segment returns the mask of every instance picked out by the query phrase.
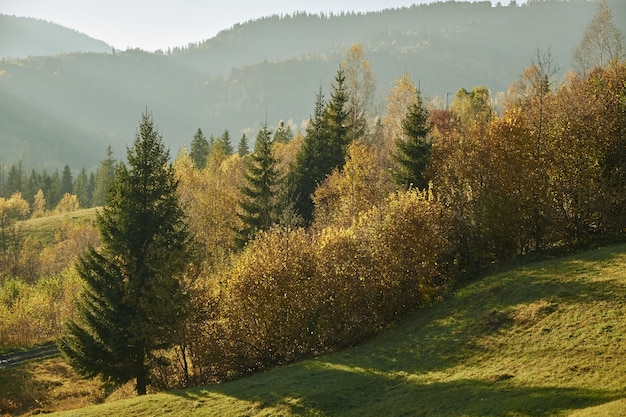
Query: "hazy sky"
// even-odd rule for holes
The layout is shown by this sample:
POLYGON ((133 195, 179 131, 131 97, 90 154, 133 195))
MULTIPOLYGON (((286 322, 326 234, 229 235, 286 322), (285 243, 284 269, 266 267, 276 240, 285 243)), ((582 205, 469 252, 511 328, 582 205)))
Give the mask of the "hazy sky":
MULTIPOLYGON (((306 11, 312 13, 350 11, 373 11, 416 4, 428 3, 432 0, 318 0, 314 1, 294 0, 160 0, 0 0, 0 13, 19 16, 35 17, 63 25, 108 43, 116 48, 138 47, 147 50, 164 49, 204 40, 212 37, 222 30, 227 29, 238 23, 274 14, 289 14, 295 11, 306 11)), ((502 5, 508 5, 510 0, 501 0, 502 5)), ((525 2, 517 0, 518 5, 525 2)))

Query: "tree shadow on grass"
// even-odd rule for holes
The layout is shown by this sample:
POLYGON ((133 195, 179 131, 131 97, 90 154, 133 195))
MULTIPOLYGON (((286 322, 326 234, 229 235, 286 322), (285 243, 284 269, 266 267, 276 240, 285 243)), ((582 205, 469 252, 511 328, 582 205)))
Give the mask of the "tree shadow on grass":
MULTIPOLYGON (((334 369, 326 363, 311 363, 307 371, 295 379, 282 379, 280 373, 273 375, 260 375, 195 392, 171 392, 193 401, 200 400, 210 393, 222 395, 246 402, 258 413, 264 412, 271 416, 274 410, 286 411, 286 415, 302 416, 311 415, 346 416, 479 416, 483 417, 526 416, 549 416, 562 412, 595 406, 621 398, 620 393, 571 388, 545 387, 521 387, 512 385, 509 380, 497 382, 465 379, 447 382, 427 383, 414 381, 409 377, 383 375, 358 369, 334 369)), ((212 404, 208 402, 204 405, 209 412, 212 404)))
POLYGON ((607 250, 560 261, 550 261, 495 275, 460 289, 455 296, 419 313, 367 344, 339 353, 277 369, 237 381, 196 391, 172 393, 197 401, 209 394, 217 394, 243 401, 258 411, 282 409, 289 415, 371 416, 512 416, 546 416, 599 405, 621 398, 622 392, 572 387, 534 386, 516 381, 514 375, 495 375, 493 379, 455 379, 443 372, 482 353, 480 339, 501 330, 498 323, 500 316, 491 314, 520 306, 547 300, 558 308, 567 304, 591 305, 600 302, 622 302, 626 294, 624 279, 613 279, 605 274, 598 279, 593 278, 614 261, 624 263, 623 247, 616 251, 607 250), (436 378, 428 378, 428 373, 444 373, 436 378))

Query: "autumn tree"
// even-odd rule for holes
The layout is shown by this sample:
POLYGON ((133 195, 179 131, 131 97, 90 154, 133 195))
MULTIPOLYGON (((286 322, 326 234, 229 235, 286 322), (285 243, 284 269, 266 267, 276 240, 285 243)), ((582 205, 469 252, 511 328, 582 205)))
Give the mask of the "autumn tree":
POLYGON ((387 107, 385 116, 382 119, 381 125, 377 136, 376 147, 378 151, 380 161, 388 172, 392 172, 393 166, 392 155, 395 150, 395 141, 400 138, 404 140, 404 130, 402 126, 407 114, 409 107, 415 103, 418 97, 418 91, 409 74, 405 73, 402 76, 395 80, 391 91, 386 98, 387 107))
POLYGON ((315 208, 315 226, 320 228, 332 225, 349 226, 360 213, 368 210, 373 206, 382 201, 387 195, 393 191, 393 184, 389 181, 384 168, 377 157, 376 150, 373 145, 367 145, 357 141, 349 144, 346 163, 342 171, 335 170, 328 177, 316 190, 313 197, 315 208))
POLYGON ((15 270, 18 261, 22 243, 22 238, 18 224, 19 221, 25 219, 29 212, 29 206, 20 193, 16 192, 11 197, 7 199, 0 197, 0 257, 3 261, 4 267, 15 270))
POLYGON ((574 52, 573 57, 575 67, 581 74, 585 74, 594 68, 606 66, 612 59, 618 61, 624 57, 624 32, 615 24, 612 13, 608 5, 606 0, 599 0, 597 10, 586 28, 581 42, 574 52))
POLYGON ((89 248, 76 265, 86 287, 78 303, 78 319, 67 323, 68 334, 60 340, 59 346, 71 365, 85 376, 100 376, 120 384, 135 379, 137 393, 143 396, 150 381, 150 370, 158 359, 156 351, 172 347, 176 330, 185 314, 186 303, 178 277, 187 263, 188 233, 176 192, 177 185, 172 168, 168 166, 169 154, 150 114, 142 114, 141 122, 132 148, 127 151, 128 164, 118 164, 116 174, 107 192, 107 203, 97 216, 97 224, 102 237, 101 249, 89 248))
POLYGON ((345 60, 341 62, 341 67, 345 75, 345 83, 348 98, 346 108, 349 115, 348 125, 351 127, 349 132, 351 141, 361 138, 367 133, 368 123, 371 115, 376 88, 376 78, 371 70, 371 66, 366 57, 363 47, 359 44, 355 44, 350 47, 345 55, 345 60))
POLYGON ((472 89, 472 91, 468 91, 464 88, 459 89, 456 94, 453 102, 449 109, 458 117, 461 124, 468 125, 472 123, 481 124, 485 124, 493 117, 494 113, 489 99, 490 95, 489 91, 486 87, 480 86, 472 89))
POLYGON ((34 197, 33 210, 32 217, 37 218, 37 217, 41 217, 45 214, 46 208, 46 202, 45 197, 43 192, 40 188, 35 195, 34 197))

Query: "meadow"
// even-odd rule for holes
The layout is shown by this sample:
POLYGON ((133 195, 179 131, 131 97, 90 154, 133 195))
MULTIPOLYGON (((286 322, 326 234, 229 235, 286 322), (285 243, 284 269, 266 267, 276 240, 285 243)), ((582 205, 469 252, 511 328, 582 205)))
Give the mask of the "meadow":
POLYGON ((39 411, 54 411, 71 405, 70 397, 77 407, 95 401, 103 404, 52 414, 58 416, 91 416, 114 415, 137 416, 409 416, 616 416, 626 414, 626 370, 623 338, 626 328, 624 300, 626 295, 626 244, 593 249, 566 257, 533 263, 490 275, 460 288, 444 300, 394 325, 381 335, 362 345, 336 353, 310 359, 237 380, 215 385, 134 397, 128 388, 112 393, 96 381, 80 381, 59 358, 32 363, 21 367, 0 370, 0 399, 7 399, 7 389, 36 397, 36 387, 42 387, 39 411))

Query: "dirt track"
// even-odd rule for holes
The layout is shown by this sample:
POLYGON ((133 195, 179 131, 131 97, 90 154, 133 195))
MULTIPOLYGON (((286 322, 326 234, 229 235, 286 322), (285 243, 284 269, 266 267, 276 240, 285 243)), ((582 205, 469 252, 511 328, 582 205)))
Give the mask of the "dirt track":
POLYGON ((24 351, 15 352, 7 355, 0 356, 0 369, 16 366, 30 360, 51 357, 57 356, 61 353, 56 345, 48 345, 24 351))

